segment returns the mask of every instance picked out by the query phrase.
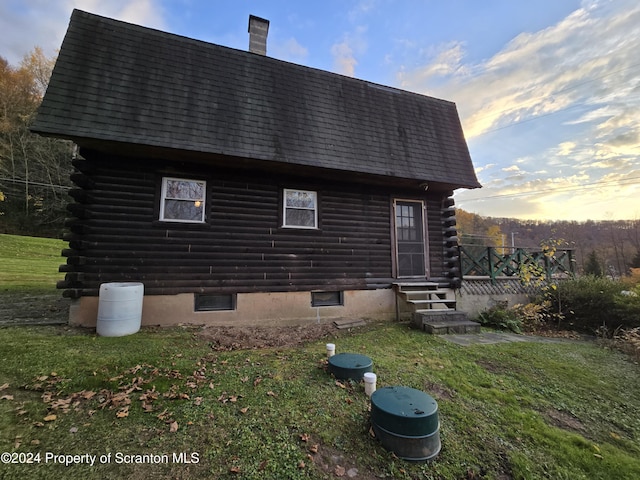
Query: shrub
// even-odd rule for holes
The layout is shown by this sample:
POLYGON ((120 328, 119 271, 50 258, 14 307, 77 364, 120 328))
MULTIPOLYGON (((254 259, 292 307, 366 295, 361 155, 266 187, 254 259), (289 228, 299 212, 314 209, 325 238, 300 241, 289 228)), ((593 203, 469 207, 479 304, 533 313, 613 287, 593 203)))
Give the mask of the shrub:
POLYGON ((513 310, 514 315, 520 320, 523 331, 530 332, 535 332, 547 329, 550 325, 550 321, 554 316, 550 314, 551 302, 544 300, 539 303, 518 304, 514 305, 513 310))
POLYGON ((619 319, 620 325, 628 328, 640 326, 640 285, 636 285, 635 288, 626 289, 622 291, 614 296, 615 314, 619 319))
POLYGON ((515 311, 507 307, 506 303, 501 303, 501 302, 483 311, 479 315, 478 320, 481 325, 501 329, 505 329, 510 330, 516 333, 521 333, 522 329, 522 323, 515 311))
MULTIPOLYGON (((603 325, 608 329, 613 330, 621 326, 631 327, 633 322, 628 322, 632 317, 629 313, 625 299, 621 299, 621 293, 625 288, 622 283, 601 277, 591 276, 585 276, 575 279, 559 282, 556 289, 548 289, 545 298, 551 302, 552 310, 572 328, 584 332, 593 333, 603 325)), ((633 304, 630 309, 633 311, 633 304)))

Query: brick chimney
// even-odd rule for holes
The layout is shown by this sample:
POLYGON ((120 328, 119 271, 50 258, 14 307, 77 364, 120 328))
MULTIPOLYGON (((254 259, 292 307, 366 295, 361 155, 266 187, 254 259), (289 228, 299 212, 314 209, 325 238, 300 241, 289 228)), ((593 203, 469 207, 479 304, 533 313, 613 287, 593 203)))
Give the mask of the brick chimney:
POLYGON ((267 35, 268 35, 269 21, 250 14, 248 31, 250 35, 249 46, 249 50, 250 52, 262 55, 266 55, 267 35))

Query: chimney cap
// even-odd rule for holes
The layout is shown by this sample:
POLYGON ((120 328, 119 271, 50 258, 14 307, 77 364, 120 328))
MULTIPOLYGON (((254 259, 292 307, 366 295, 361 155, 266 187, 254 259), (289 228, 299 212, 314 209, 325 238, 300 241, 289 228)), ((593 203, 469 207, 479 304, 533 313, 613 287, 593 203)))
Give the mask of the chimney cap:
POLYGON ((248 32, 251 32, 251 26, 253 22, 266 24, 267 28, 268 28, 270 22, 266 19, 254 15, 250 15, 249 17, 248 32))

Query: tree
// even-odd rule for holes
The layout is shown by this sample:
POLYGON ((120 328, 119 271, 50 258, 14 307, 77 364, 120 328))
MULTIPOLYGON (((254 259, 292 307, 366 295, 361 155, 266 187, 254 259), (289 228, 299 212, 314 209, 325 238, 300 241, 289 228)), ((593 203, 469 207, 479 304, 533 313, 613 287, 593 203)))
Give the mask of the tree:
POLYGON ((592 275, 598 277, 602 277, 603 274, 602 269, 595 250, 594 250, 588 255, 584 270, 585 275, 592 275))
POLYGON ((30 132, 29 127, 34 119, 49 79, 55 59, 46 58, 40 48, 36 48, 26 56, 18 68, 11 67, 6 60, 0 57, 0 199, 0 231, 7 233, 42 235, 53 235, 61 230, 67 201, 66 192, 70 186, 69 175, 71 171, 71 144, 67 141, 41 137, 30 132))

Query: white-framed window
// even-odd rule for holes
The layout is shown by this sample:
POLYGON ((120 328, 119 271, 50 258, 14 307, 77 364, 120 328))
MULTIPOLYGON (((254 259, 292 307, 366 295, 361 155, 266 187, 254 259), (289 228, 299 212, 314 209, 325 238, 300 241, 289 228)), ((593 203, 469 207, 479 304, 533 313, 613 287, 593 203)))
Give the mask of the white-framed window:
POLYGON ((163 177, 162 182, 162 186, 160 210, 160 220, 164 221, 188 223, 205 223, 205 217, 206 187, 206 182, 201 180, 167 177, 163 177))
POLYGON ((284 189, 283 194, 283 227, 297 228, 316 229, 318 228, 317 192, 313 191, 293 189, 284 189))

